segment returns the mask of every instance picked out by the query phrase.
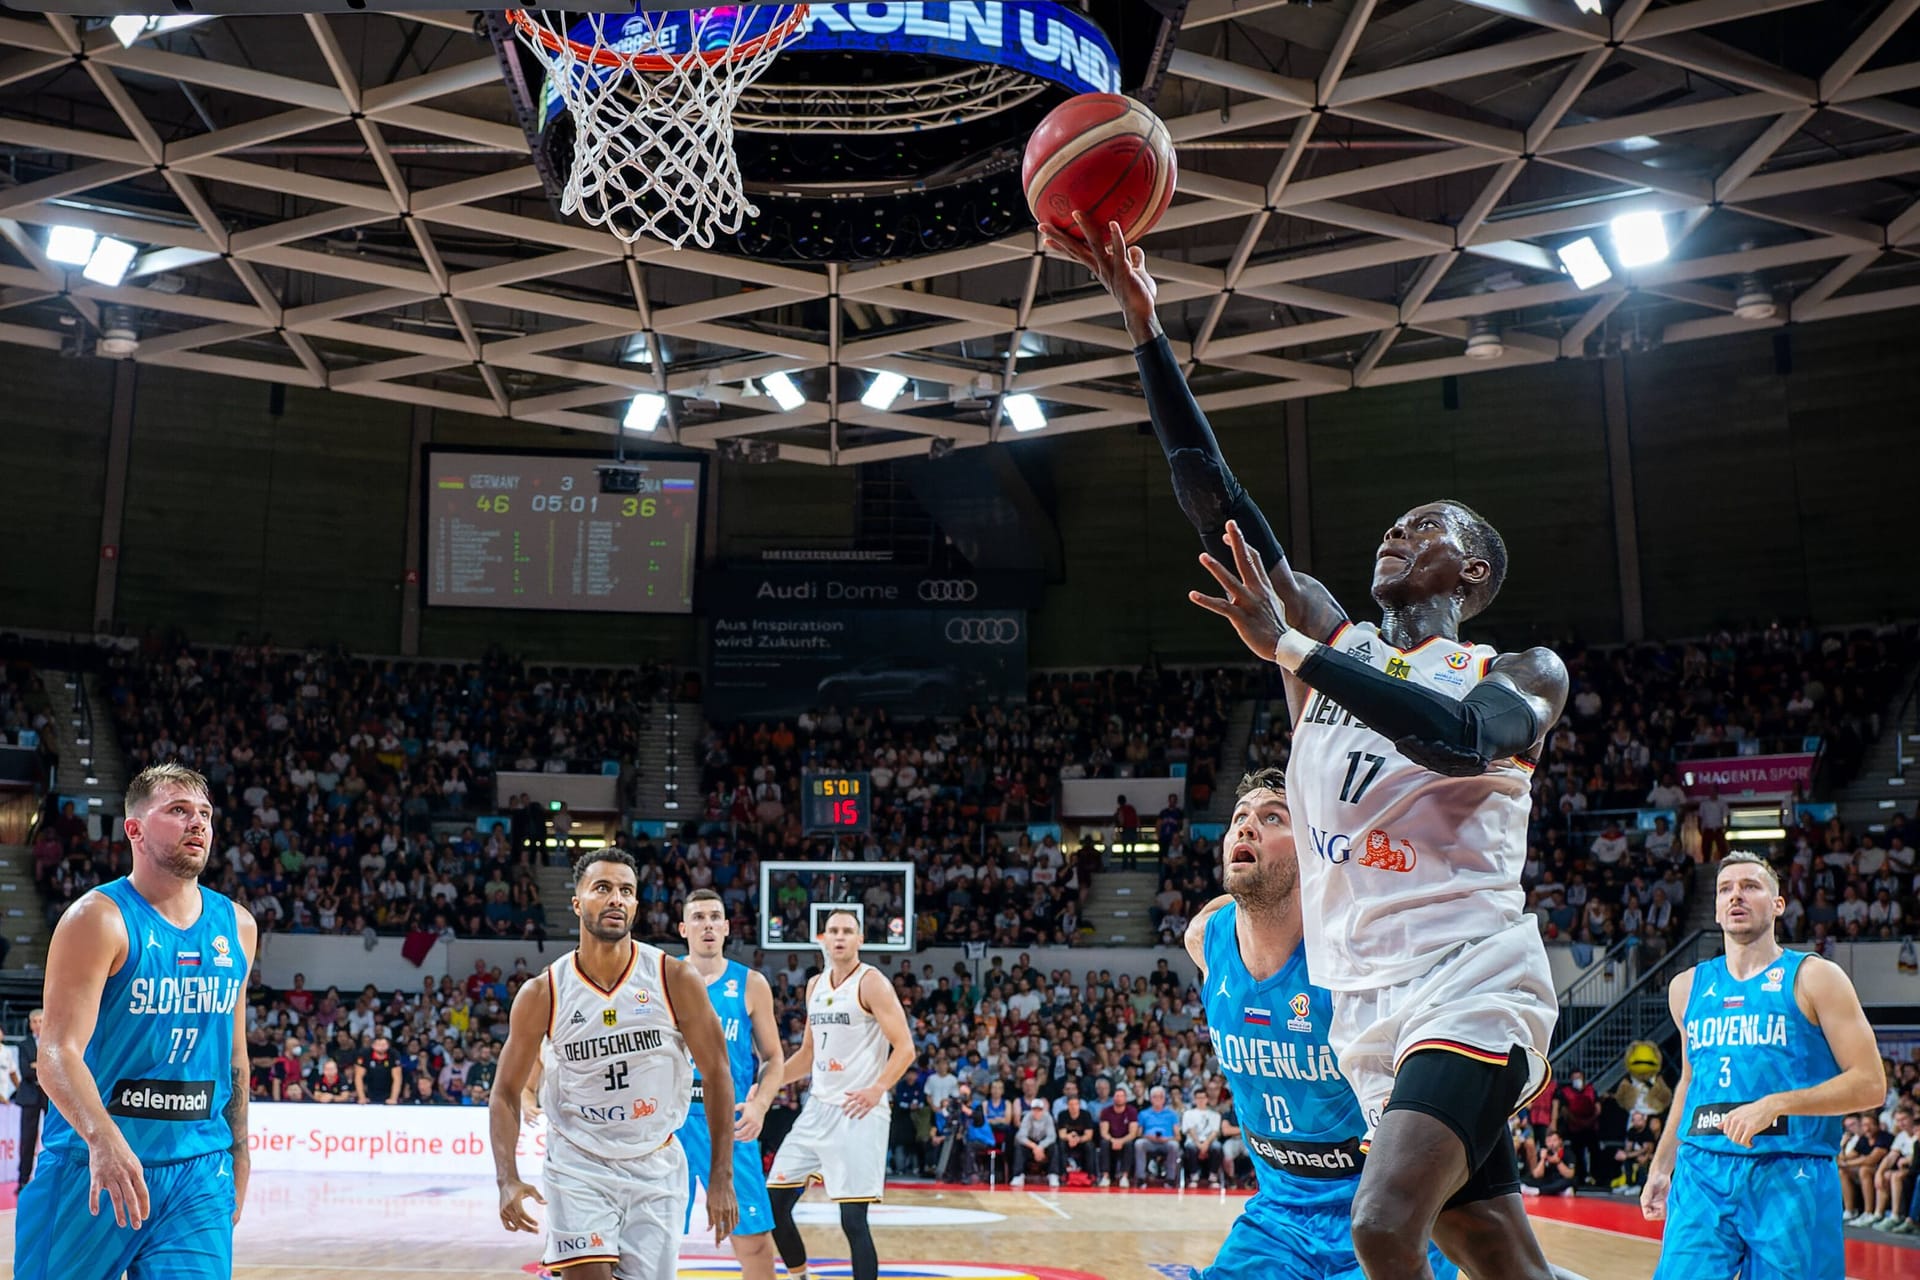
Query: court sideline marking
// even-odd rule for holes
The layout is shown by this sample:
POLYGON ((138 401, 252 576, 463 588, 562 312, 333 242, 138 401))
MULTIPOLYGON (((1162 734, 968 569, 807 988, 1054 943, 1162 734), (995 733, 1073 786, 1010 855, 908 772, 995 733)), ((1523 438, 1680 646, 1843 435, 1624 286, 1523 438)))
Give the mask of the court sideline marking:
POLYGON ((1035 1201, 1063 1220, 1071 1220, 1071 1215, 1059 1207, 1056 1200, 1049 1200, 1036 1191, 1029 1191, 1028 1195, 1035 1201))

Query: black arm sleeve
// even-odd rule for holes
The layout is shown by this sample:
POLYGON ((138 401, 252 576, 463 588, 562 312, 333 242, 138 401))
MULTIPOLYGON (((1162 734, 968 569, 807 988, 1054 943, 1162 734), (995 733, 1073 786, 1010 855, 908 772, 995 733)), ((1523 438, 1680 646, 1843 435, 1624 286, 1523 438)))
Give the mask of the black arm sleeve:
POLYGON ((1284 553, 1263 512, 1229 470, 1213 432, 1180 371, 1167 338, 1162 335, 1134 350, 1155 434, 1169 463, 1175 495, 1182 509, 1199 534, 1207 551, 1224 564, 1233 564, 1223 538, 1226 523, 1236 520, 1249 545, 1269 568, 1284 559, 1284 553))
POLYGON ((1516 755, 1534 744, 1540 732, 1537 715, 1526 699, 1510 686, 1482 681, 1459 702, 1389 675, 1353 657, 1322 644, 1302 664, 1297 674, 1304 683, 1334 700, 1373 730, 1393 740, 1399 752, 1427 769, 1451 776, 1469 776, 1483 772, 1492 761, 1516 755))

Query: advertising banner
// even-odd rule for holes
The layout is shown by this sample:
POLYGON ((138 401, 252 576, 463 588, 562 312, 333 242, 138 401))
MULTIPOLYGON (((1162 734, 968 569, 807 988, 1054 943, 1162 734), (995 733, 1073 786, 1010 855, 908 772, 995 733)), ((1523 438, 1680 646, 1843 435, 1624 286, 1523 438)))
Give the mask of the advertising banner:
POLYGON ((893 718, 956 714, 970 705, 1017 700, 1026 692, 1027 604, 1038 584, 1022 575, 934 576, 925 572, 877 566, 829 564, 780 564, 708 575, 701 598, 709 629, 706 709, 715 719, 780 718, 823 707, 885 709, 893 718))
POLYGON ((1681 765, 1681 784, 1689 797, 1704 797, 1710 788, 1717 786, 1723 797, 1775 798, 1791 794, 1795 788, 1809 786, 1817 755, 1808 753, 1747 756, 1687 761, 1681 765))
MULTIPOLYGON (((254 1171, 426 1174, 468 1174, 491 1177, 493 1169, 488 1138, 489 1109, 477 1106, 407 1106, 254 1102, 248 1107, 248 1143, 254 1171)), ((536 1172, 545 1152, 545 1121, 543 1117, 523 1123, 518 1148, 523 1173, 536 1172)), ((14 1113, 17 1134, 17 1108, 0 1108, 14 1113)))

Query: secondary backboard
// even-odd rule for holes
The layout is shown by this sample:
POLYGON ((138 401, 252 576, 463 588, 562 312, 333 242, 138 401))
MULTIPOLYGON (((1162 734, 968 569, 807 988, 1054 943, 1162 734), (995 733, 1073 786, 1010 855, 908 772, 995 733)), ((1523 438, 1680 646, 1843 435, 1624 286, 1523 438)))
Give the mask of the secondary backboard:
POLYGON ((769 861, 760 864, 759 946, 768 951, 817 951, 818 937, 829 913, 850 909, 863 923, 863 951, 909 953, 915 949, 914 911, 915 866, 910 862, 871 862, 769 861))

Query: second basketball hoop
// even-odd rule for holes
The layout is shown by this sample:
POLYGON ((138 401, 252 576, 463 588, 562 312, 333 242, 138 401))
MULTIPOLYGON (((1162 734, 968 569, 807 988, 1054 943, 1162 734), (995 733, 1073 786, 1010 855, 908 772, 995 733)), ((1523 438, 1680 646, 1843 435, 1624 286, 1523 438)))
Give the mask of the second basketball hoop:
POLYGON ((559 97, 575 123, 560 211, 606 227, 628 243, 648 236, 678 247, 690 241, 704 248, 740 230, 745 218, 758 212, 746 196, 733 143, 733 112, 741 94, 800 33, 807 15, 807 4, 761 4, 621 13, 585 13, 565 10, 509 9, 503 16, 547 70, 546 95, 559 97))

